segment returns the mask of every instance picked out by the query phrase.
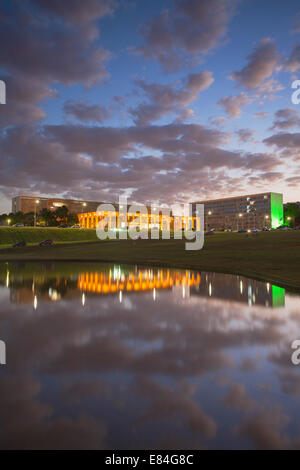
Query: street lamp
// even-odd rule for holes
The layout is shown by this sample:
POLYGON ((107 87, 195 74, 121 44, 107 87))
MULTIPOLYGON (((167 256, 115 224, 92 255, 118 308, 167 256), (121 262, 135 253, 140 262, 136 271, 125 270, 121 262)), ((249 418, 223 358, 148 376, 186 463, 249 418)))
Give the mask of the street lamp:
MULTIPOLYGON (((238 220, 240 219, 237 219, 237 232, 239 229, 239 223, 238 220)), ((240 212, 238 215, 239 218, 242 218, 243 216, 242 212, 241 214, 240 212)))
POLYGON ((82 205, 82 211, 83 213, 83 208, 86 207, 87 203, 86 205, 86 202, 83 202, 82 205))
POLYGON ((265 215, 266 222, 267 221, 269 220, 269 215, 265 215))
MULTIPOLYGON (((212 213, 213 212, 209 210, 207 214, 207 215, 211 215, 212 213)), ((208 219, 206 222, 206 231, 208 228, 208 219)))
POLYGON ((9 224, 10 226, 11 220, 12 219, 7 219, 8 226, 9 224))
POLYGON ((34 227, 36 227, 36 220, 37 210, 37 206, 40 202, 39 200, 35 200, 35 205, 34 220, 34 227))

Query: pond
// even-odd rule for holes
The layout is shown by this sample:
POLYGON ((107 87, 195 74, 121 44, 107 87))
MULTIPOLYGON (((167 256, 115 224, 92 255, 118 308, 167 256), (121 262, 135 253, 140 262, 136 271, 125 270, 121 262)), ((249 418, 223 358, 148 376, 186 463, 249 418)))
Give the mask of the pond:
POLYGON ((286 292, 282 287, 233 275, 149 267, 91 263, 27 263, 2 263, 0 269, 0 338, 6 345, 6 364, 0 365, 0 448, 5 449, 222 449, 283 449, 300 447, 300 367, 292 363, 292 342, 300 337, 300 296, 286 292))

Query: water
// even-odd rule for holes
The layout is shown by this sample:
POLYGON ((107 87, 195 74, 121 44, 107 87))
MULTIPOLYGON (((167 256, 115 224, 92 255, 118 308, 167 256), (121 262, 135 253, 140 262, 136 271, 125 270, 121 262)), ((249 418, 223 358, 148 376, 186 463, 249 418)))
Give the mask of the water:
POLYGON ((276 286, 231 275, 107 264, 45 263, 2 264, 0 268, 0 339, 6 343, 6 365, 0 365, 0 448, 78 448, 131 449, 300 448, 300 366, 293 365, 291 343, 300 337, 300 298, 276 286))

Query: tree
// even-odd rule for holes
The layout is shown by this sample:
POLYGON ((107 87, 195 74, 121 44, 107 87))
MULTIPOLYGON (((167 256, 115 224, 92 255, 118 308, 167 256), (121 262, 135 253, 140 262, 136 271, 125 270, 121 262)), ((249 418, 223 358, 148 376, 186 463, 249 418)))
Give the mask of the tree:
POLYGON ((56 217, 57 220, 61 223, 65 223, 66 225, 69 212, 68 207, 64 205, 56 209, 54 213, 56 217))
POLYGON ((299 224, 300 222, 300 209, 297 203, 287 203, 284 209, 284 220, 285 224, 294 226, 295 224, 299 224))
POLYGON ((39 222, 43 223, 47 226, 56 226, 57 224, 57 218, 55 212, 52 211, 45 208, 39 212, 38 217, 39 222))
POLYGON ((70 212, 67 217, 67 222, 69 225, 73 225, 78 224, 79 220, 78 219, 78 215, 76 213, 70 212))

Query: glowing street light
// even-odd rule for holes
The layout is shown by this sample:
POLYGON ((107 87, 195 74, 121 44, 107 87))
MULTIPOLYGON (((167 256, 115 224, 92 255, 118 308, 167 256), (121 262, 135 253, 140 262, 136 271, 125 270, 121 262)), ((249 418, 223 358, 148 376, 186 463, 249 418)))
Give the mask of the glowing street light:
POLYGON ((8 226, 9 224, 10 226, 11 220, 12 219, 7 219, 8 226))
POLYGON ((39 199, 35 200, 35 205, 34 220, 34 227, 36 227, 36 221, 37 209, 37 205, 41 202, 38 200, 39 199))
MULTIPOLYGON (((211 215, 212 215, 212 211, 210 209, 207 214, 208 216, 211 215)), ((206 231, 208 227, 208 219, 206 222, 206 231)))
MULTIPOLYGON (((242 218, 243 216, 242 212, 241 214, 240 212, 238 215, 239 218, 242 218)), ((239 226, 238 221, 237 219, 237 230, 239 230, 239 226)))

